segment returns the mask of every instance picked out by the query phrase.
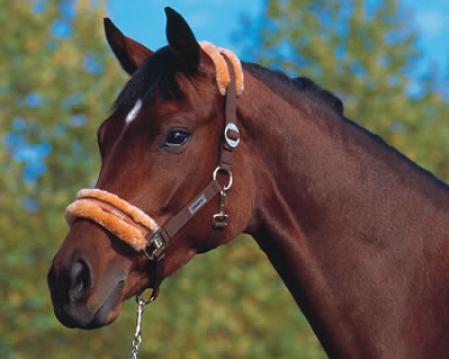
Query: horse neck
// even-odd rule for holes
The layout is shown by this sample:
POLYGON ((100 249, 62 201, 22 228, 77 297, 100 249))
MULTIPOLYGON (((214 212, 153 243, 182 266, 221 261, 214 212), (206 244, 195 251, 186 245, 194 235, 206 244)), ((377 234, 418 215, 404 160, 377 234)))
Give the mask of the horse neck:
POLYGON ((449 194, 443 184, 364 130, 305 98, 295 105, 274 93, 258 79, 246 75, 246 94, 240 98, 239 113, 251 152, 256 155, 253 160, 253 171, 257 189, 254 214, 248 230, 263 249, 306 316, 328 354, 339 357, 428 357, 429 353, 447 353, 449 344, 448 275, 449 194))

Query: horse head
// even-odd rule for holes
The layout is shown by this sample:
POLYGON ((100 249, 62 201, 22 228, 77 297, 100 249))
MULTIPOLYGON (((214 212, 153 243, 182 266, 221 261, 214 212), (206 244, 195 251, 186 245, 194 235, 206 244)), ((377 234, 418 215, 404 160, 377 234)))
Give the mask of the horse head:
POLYGON ((141 211, 140 215, 162 226, 193 201, 211 181, 218 184, 217 191, 221 192, 233 180, 232 192, 226 193, 226 213, 231 219, 226 227, 214 231, 211 220, 219 207, 219 200, 225 197, 217 195, 209 201, 198 200, 194 208, 195 215, 171 239, 164 253, 163 265, 158 264, 159 278, 155 278, 152 262, 143 250, 138 250, 119 238, 119 234, 87 216, 76 216, 72 218, 70 229, 50 268, 48 281, 56 316, 65 325, 70 327, 93 328, 111 323, 119 314, 123 301, 142 292, 147 288, 158 286, 159 282, 176 271, 198 253, 207 251, 231 240, 247 226, 252 208, 250 177, 245 171, 248 160, 245 156, 245 130, 241 129, 239 151, 234 152, 233 173, 218 170, 218 178, 211 178, 219 160, 225 121, 225 99, 217 85, 217 65, 198 43, 186 21, 172 9, 166 8, 168 45, 154 52, 122 34, 109 19, 105 19, 105 29, 108 42, 123 68, 131 77, 116 100, 112 112, 100 126, 97 133, 102 162, 95 193, 107 193, 123 203, 141 211))

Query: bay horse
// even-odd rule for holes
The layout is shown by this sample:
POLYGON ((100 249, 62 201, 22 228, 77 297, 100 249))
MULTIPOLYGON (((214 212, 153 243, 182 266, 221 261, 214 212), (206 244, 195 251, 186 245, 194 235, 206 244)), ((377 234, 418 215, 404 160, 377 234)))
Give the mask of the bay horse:
MULTIPOLYGON (((449 190, 444 183, 374 135, 345 117, 341 100, 304 77, 292 79, 252 63, 244 63, 245 89, 236 101, 236 123, 240 132, 240 143, 234 154, 232 169, 233 187, 226 197, 227 226, 215 231, 210 220, 217 211, 218 200, 208 201, 172 239, 166 249, 164 264, 157 278, 146 255, 135 250, 102 226, 87 218, 75 219, 47 275, 56 317, 67 327, 92 328, 108 325, 118 316, 123 302, 171 275, 197 254, 225 244, 243 232, 251 234, 265 253, 307 318, 328 355, 335 358, 449 358, 449 190)), ((105 21, 107 40, 121 65, 131 78, 116 100, 112 114, 102 123, 97 133, 102 163, 96 188, 114 194, 164 224, 189 203, 209 182, 222 148, 226 101, 216 86, 216 67, 199 45, 186 21, 172 9, 166 8, 168 45, 154 52, 124 35, 109 20, 105 21)))

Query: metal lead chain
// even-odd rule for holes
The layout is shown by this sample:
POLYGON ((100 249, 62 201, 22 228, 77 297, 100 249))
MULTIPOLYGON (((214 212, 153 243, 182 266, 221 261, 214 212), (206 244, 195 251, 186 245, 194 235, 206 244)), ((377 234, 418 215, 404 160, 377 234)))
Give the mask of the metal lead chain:
POLYGON ((149 299, 144 299, 140 296, 136 296, 136 301, 138 305, 137 313, 136 326, 134 337, 132 342, 132 346, 130 358, 133 359, 137 359, 138 357, 139 347, 142 341, 141 328, 142 318, 146 305, 151 303, 156 297, 152 295, 149 299))

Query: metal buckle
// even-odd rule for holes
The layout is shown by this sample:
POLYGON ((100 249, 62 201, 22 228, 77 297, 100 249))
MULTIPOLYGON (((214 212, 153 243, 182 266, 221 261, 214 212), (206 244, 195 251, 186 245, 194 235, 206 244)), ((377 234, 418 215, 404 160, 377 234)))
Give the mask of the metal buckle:
POLYGON ((226 143, 231 149, 235 149, 239 144, 240 142, 240 133, 238 128, 236 124, 232 122, 231 122, 227 124, 224 131, 224 135, 226 143), (231 131, 232 131, 237 133, 238 137, 239 138, 235 139, 230 138, 228 132, 231 131))
POLYGON ((221 212, 220 213, 214 214, 213 217, 213 226, 218 229, 222 229, 226 227, 228 224, 228 219, 229 217, 227 213, 221 212))
POLYGON ((148 244, 144 249, 144 253, 149 260, 158 260, 162 258, 165 254, 165 250, 166 242, 163 238, 161 229, 160 228, 155 231, 151 233, 147 236, 148 244))

